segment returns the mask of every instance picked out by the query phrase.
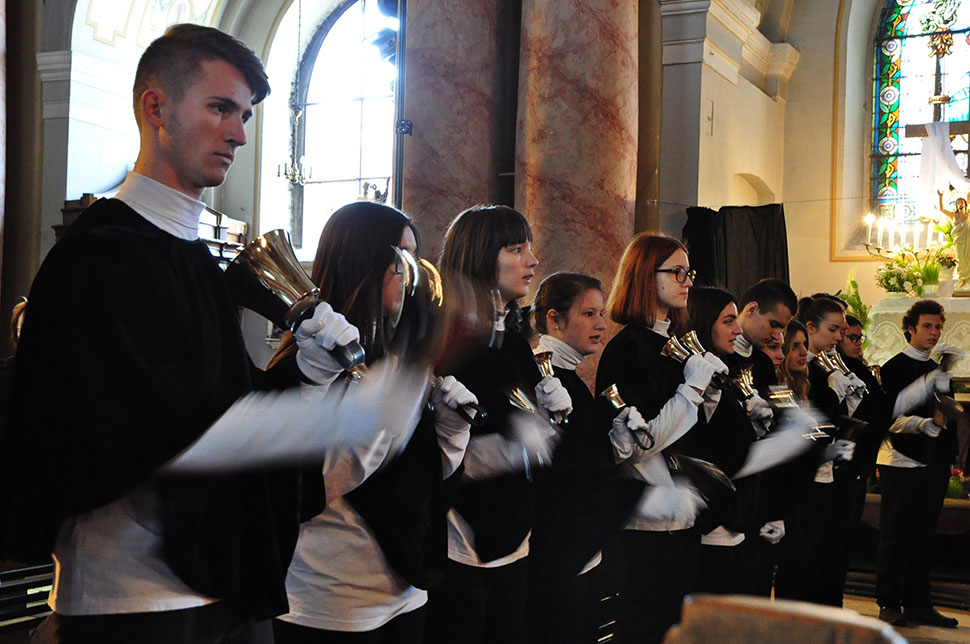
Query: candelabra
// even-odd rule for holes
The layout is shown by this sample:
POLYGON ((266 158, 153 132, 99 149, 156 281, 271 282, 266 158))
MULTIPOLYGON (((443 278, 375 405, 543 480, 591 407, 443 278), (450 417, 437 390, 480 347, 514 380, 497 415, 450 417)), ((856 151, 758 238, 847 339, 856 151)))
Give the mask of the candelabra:
POLYGON ((301 157, 300 162, 286 163, 277 166, 277 176, 285 179, 293 184, 303 185, 312 178, 312 167, 304 166, 305 157, 301 157))

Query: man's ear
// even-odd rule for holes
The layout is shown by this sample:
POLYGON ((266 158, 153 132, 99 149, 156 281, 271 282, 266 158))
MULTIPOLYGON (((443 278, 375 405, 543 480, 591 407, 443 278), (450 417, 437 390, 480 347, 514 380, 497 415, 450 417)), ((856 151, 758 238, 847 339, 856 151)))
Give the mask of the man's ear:
POLYGON ((752 316, 754 314, 759 312, 758 302, 754 301, 751 301, 744 306, 740 314, 747 318, 752 316))
POLYGON ((140 107, 143 121, 148 124, 157 129, 162 128, 162 118, 161 114, 162 108, 165 102, 165 97, 161 90, 153 88, 149 88, 142 93, 140 100, 140 107))

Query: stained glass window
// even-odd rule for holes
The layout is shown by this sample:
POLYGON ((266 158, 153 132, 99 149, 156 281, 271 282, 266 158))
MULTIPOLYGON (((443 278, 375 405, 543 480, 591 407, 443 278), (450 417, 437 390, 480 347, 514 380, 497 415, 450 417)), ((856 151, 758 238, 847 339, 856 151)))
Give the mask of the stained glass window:
MULTIPOLYGON (((875 42, 873 111, 872 194, 879 215, 909 221, 917 219, 918 195, 921 137, 906 137, 905 126, 944 121, 967 121, 970 95, 970 0, 888 0, 882 14, 875 42)), ((954 151, 961 169, 966 173, 968 160, 968 135, 951 136, 954 151)))

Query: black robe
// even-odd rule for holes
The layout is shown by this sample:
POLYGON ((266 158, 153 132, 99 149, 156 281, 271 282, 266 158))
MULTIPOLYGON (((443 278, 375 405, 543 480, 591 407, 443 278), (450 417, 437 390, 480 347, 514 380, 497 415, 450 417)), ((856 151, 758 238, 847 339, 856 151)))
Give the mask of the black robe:
POLYGON ((17 359, 10 426, 2 440, 3 554, 20 561, 48 561, 62 521, 116 501, 140 485, 151 484, 158 492, 165 561, 195 591, 231 602, 258 619, 287 611, 283 582, 298 533, 296 479, 294 472, 254 470, 230 475, 159 477, 153 473, 198 438, 235 400, 252 389, 250 365, 242 340, 237 314, 217 264, 202 241, 183 241, 157 228, 118 200, 100 200, 86 211, 48 255, 34 280, 17 359))

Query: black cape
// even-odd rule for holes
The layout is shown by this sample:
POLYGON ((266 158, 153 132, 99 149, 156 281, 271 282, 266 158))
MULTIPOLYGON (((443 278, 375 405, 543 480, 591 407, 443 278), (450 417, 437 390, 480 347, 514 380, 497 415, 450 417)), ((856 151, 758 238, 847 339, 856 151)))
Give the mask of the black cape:
POLYGON ((298 531, 296 477, 292 471, 253 471, 225 476, 152 477, 154 472, 200 436, 237 398, 252 390, 251 366, 244 348, 236 312, 218 267, 204 243, 182 241, 152 225, 119 200, 100 200, 86 211, 48 255, 34 281, 17 358, 10 423, 2 444, 3 546, 5 556, 27 562, 48 561, 59 526, 66 519, 116 501, 139 485, 148 484, 158 491, 165 559, 176 574, 196 591, 234 603, 256 618, 286 612, 284 580, 298 531))

